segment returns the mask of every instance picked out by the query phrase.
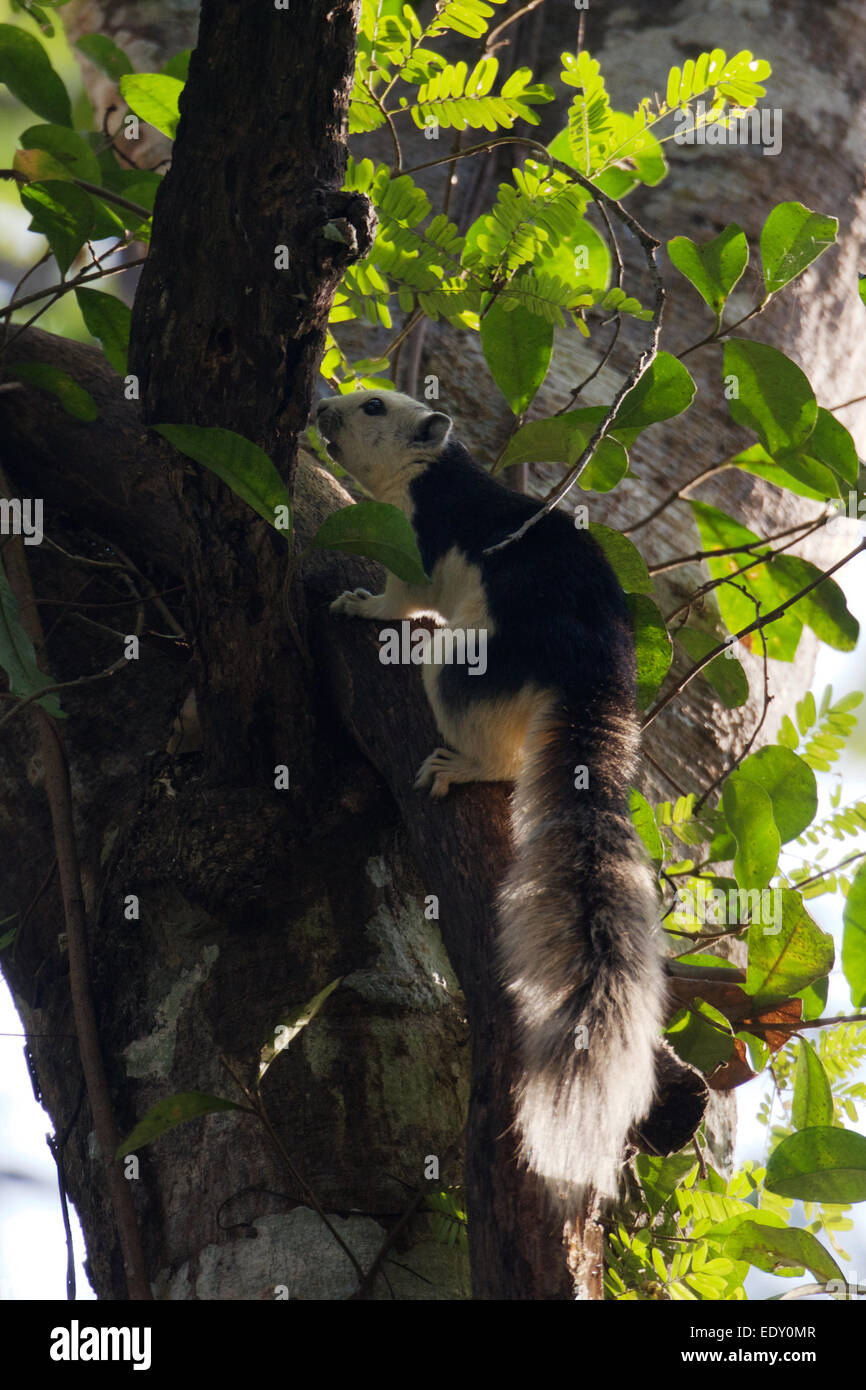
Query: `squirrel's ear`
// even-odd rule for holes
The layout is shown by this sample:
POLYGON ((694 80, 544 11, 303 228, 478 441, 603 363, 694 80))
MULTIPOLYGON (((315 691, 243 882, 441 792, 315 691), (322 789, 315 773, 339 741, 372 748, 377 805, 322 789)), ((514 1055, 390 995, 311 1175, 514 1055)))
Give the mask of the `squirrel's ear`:
POLYGON ((430 412, 420 423, 411 441, 413 445, 429 448, 439 449, 445 443, 452 428, 452 419, 445 414, 440 412, 430 412))

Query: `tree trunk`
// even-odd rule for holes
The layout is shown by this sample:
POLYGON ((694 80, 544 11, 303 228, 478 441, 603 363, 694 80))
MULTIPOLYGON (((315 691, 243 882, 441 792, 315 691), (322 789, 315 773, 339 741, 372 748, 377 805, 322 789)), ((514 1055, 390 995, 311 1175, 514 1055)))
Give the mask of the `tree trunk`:
MULTIPOLYGON (((379 666, 372 632, 329 622, 327 600, 344 587, 377 582, 366 564, 314 552, 291 596, 312 668, 290 634, 281 605, 286 545, 223 486, 150 435, 98 353, 31 331, 18 355, 61 364, 97 398, 99 422, 80 426, 30 388, 0 396, 8 468, 21 494, 45 498, 46 533, 79 561, 42 546, 27 551, 57 680, 101 671, 120 655, 123 633, 141 631, 141 656, 110 681, 62 692, 98 1023, 119 1128, 126 1134, 156 1100, 193 1089, 243 1099, 226 1070, 253 1083, 260 1049, 281 1019, 339 975, 343 985, 271 1067, 262 1092, 281 1153, 251 1117, 226 1111, 178 1128, 142 1150, 134 1194, 155 1293, 164 1298, 347 1298, 360 1276, 334 1231, 367 1272, 393 1234, 372 1297, 466 1298, 466 1270, 457 1249, 434 1240, 416 1210, 435 1156, 443 1183, 457 1184, 469 1069, 463 989, 472 1023, 472 1088, 466 1180, 471 1215, 474 1297, 568 1298, 568 1264, 529 1179, 510 1162, 511 1025, 494 975, 492 897, 509 852, 505 788, 462 787, 437 809, 411 791, 412 775, 436 736, 415 671, 379 666), (168 752, 172 718, 196 690, 202 748, 168 752), (163 599, 185 638, 166 638, 167 619, 148 594, 173 588, 163 599), (137 570, 99 570, 89 562, 129 558, 137 570)), ((173 164, 158 201, 152 254, 137 298, 132 368, 141 380, 145 420, 229 426, 265 447, 288 479, 310 403, 330 295, 344 267, 322 230, 329 220, 352 226, 361 255, 369 232, 365 209, 339 193, 354 4, 312 2, 286 11, 205 3, 173 164), (289 247, 289 270, 274 269, 277 246, 289 247)), ((669 179, 628 204, 656 235, 709 237, 733 219, 755 240, 769 207, 787 197, 842 218, 840 241, 757 325, 807 370, 823 405, 857 395, 866 356, 853 273, 864 252, 862 161, 852 133, 862 128, 863 57, 851 41, 863 23, 862 3, 761 15, 745 0, 709 12, 681 6, 672 18, 647 2, 590 13, 584 41, 605 71, 616 105, 628 107, 696 47, 747 47, 774 62, 768 99, 784 109, 784 152, 773 160, 750 148, 676 149, 669 179)), ((3 962, 28 1031, 46 1105, 65 1141, 64 1173, 87 1235, 90 1275, 100 1298, 124 1297, 123 1269, 72 1033, 59 892, 30 714, 17 716, 2 750, 1 916, 22 913, 14 954, 3 962)), ((632 481, 591 507, 592 519, 629 525, 675 485, 726 453, 731 439, 716 348, 687 359, 702 391, 689 416, 640 437, 632 481)), ((666 795, 710 782, 736 754, 760 713, 760 699, 726 712, 699 680, 649 731, 646 783, 666 795)), ((494 457, 507 428, 474 339, 430 330, 421 369, 440 378, 440 401, 481 458, 494 457)), ((758 530, 776 531, 810 508, 745 475, 725 475, 706 492, 758 530)), ((347 496, 334 481, 306 462, 296 472, 299 543, 347 496)), ((670 272, 665 346, 676 352, 709 331, 697 297, 670 272)), ((637 535, 650 561, 699 548, 682 504, 637 535)), ((602 350, 594 336, 590 349, 564 341, 540 405, 558 407, 602 350)), ((792 668, 774 668, 775 721, 810 679, 811 648, 805 641, 792 668)), ((551 10, 541 34, 542 69, 574 42, 575 17, 551 10)), ((598 1296, 597 1230, 572 1255, 584 1296, 598 1296)), ((628 345, 586 393, 585 405, 609 400, 628 361, 628 345)), ((705 577, 693 568, 660 592, 665 611, 705 577)), ((804 554, 825 564, 832 556, 825 539, 804 554)), ((751 280, 730 311, 754 302, 751 280)))

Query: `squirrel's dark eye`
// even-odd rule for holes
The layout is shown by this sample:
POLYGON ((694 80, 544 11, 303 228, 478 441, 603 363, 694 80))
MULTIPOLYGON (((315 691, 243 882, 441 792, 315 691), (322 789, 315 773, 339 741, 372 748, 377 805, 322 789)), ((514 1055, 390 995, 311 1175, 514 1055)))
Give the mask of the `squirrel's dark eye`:
POLYGON ((364 413, 370 416, 386 414, 386 408, 384 402, 379 398, 374 397, 364 403, 361 408, 364 413))

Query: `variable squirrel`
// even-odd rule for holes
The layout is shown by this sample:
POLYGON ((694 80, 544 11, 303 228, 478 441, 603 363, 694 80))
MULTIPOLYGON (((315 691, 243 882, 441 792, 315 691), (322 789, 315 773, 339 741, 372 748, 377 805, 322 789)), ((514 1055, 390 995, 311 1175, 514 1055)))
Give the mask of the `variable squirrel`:
POLYGON ((479 466, 453 434, 450 417, 400 393, 364 390, 319 401, 314 419, 331 457, 373 497, 399 506, 413 526, 429 585, 408 584, 389 573, 384 593, 345 592, 330 605, 333 613, 380 620, 435 614, 454 630, 474 628, 487 633, 486 670, 480 676, 457 664, 424 664, 425 690, 446 746, 434 749, 421 766, 415 784, 443 797, 453 782, 514 780, 512 812, 515 858, 498 896, 500 966, 517 1015, 522 1077, 515 1100, 522 1157, 570 1207, 594 1193, 602 1199, 616 1196, 628 1133, 651 1109, 655 1087, 655 1054, 664 1018, 664 971, 655 936, 658 913, 653 879, 628 811, 638 741, 633 640, 623 592, 600 546, 563 511, 551 511, 505 548, 491 550, 540 509, 538 502, 508 489, 479 466))

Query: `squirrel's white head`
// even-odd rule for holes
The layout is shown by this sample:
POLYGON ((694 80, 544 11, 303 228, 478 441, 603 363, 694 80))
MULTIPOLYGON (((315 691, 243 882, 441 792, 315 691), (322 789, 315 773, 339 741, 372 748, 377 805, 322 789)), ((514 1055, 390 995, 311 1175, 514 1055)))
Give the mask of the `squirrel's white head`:
POLYGON ((349 473, 373 497, 402 504, 409 481, 440 453, 452 428, 451 419, 408 396, 392 391, 361 390, 345 395, 331 396, 319 401, 315 409, 315 423, 331 458, 349 473))

